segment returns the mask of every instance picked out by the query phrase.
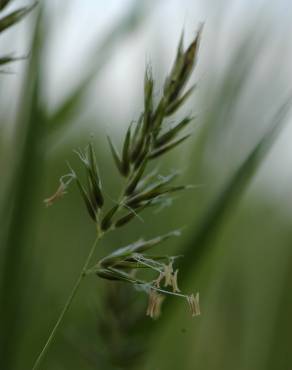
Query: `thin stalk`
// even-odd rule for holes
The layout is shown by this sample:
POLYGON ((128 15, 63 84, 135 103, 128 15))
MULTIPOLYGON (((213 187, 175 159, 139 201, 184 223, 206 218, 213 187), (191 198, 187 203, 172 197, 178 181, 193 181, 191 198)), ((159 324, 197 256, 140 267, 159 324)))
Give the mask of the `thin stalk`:
MULTIPOLYGON (((65 315, 69 309, 74 298, 77 292, 84 277, 88 275, 88 271, 91 260, 97 245, 103 234, 98 227, 97 232, 97 236, 93 244, 87 257, 83 267, 81 270, 79 275, 63 308, 56 323, 51 332, 45 344, 35 362, 32 370, 36 370, 40 368, 39 367, 48 350, 51 343, 54 339, 57 331, 61 324, 65 315)), ((118 209, 119 211, 123 204, 124 194, 127 185, 125 185, 125 190, 124 188, 118 200, 119 207, 118 209)), ((127 177, 126 184, 127 184, 132 173, 127 177)))
POLYGON ((59 328, 63 320, 65 315, 69 309, 76 294, 80 286, 81 282, 86 275, 86 271, 88 268, 91 260, 94 253, 99 240, 103 236, 99 232, 90 250, 83 267, 81 270, 79 275, 67 300, 54 327, 51 332, 44 346, 36 360, 32 369, 32 370, 36 370, 40 368, 39 367, 44 357, 48 350, 51 343, 54 339, 59 328))

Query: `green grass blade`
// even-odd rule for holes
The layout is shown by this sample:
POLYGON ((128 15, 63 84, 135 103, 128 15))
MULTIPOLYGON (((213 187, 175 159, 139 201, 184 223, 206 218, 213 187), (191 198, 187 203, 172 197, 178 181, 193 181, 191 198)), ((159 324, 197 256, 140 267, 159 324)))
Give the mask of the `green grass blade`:
POLYGON ((284 125, 286 116, 290 105, 290 99, 278 111, 269 129, 257 143, 250 152, 237 170, 227 183, 211 205, 207 210, 196 232, 182 251, 184 257, 181 261, 180 268, 182 272, 180 276, 181 281, 186 281, 196 268, 202 261, 202 259, 211 248, 210 242, 221 225, 224 218, 231 209, 239 202, 247 188, 253 179, 259 167, 263 162, 272 147, 273 144, 278 137, 284 125))
POLYGON ((0 10, 3 10, 11 1, 12 0, 0 0, 0 10))
POLYGON ((35 2, 32 6, 26 7, 21 8, 5 16, 0 19, 0 33, 1 33, 15 24, 22 20, 36 5, 36 3, 35 2))
POLYGON ((15 144, 15 169, 13 179, 9 188, 9 192, 6 197, 10 202, 9 212, 10 218, 6 229, 3 233, 1 242, 3 258, 3 268, 1 272, 0 298, 1 304, 0 314, 3 321, 0 334, 1 368, 8 370, 14 369, 17 358, 18 347, 22 339, 22 331, 24 308, 28 302, 25 301, 26 283, 33 269, 30 265, 33 256, 28 256, 32 246, 26 240, 33 220, 35 195, 39 182, 44 148, 38 145, 44 133, 44 122, 39 100, 40 96, 39 86, 40 78, 40 56, 42 44, 41 37, 40 21, 38 21, 34 34, 31 56, 23 89, 23 98, 21 102, 21 111, 15 144))

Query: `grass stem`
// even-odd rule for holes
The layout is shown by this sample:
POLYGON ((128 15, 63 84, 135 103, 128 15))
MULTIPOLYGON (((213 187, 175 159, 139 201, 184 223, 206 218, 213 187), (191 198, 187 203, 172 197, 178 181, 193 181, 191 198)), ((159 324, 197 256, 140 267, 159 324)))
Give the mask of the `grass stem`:
POLYGON ((57 332, 63 320, 65 315, 69 309, 76 294, 80 286, 81 282, 86 275, 86 271, 88 268, 93 255, 95 251, 97 245, 102 235, 100 232, 97 236, 91 248, 84 264, 68 298, 61 312, 59 317, 48 338, 45 344, 35 362, 32 370, 36 370, 40 368, 39 367, 45 355, 48 350, 51 343, 54 339, 57 332))

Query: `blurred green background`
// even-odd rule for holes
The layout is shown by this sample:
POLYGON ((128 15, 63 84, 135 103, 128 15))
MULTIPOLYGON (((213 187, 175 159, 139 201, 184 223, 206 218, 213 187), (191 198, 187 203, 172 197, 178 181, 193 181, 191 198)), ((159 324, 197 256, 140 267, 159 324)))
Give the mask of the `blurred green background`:
MULTIPOLYGON (((144 315, 146 299, 143 294, 120 285, 114 286, 93 277, 86 279, 41 368, 57 370, 71 369, 224 370, 292 370, 291 323, 292 300, 290 290, 292 279, 292 159, 289 102, 291 95, 291 27, 292 5, 288 0, 254 1, 161 0, 43 1, 20 23, 1 35, 1 54, 12 52, 27 59, 1 67, 0 104, 0 185, 1 347, 0 370, 21 370, 30 369, 58 315, 85 259, 95 232, 75 188, 51 208, 44 208, 43 199, 55 191, 59 177, 67 172, 66 161, 78 167, 73 150, 84 145, 93 137, 109 206, 118 193, 121 181, 113 163, 105 138, 108 132, 120 145, 128 124, 139 115, 143 104, 143 76, 145 66, 151 59, 158 91, 171 66, 182 29, 188 42, 201 21, 205 23, 198 65, 193 77, 199 86, 184 111, 196 113, 193 138, 160 163, 161 174, 172 168, 182 168, 184 182, 199 185, 190 192, 176 196, 171 206, 155 213, 147 211, 143 215, 144 223, 137 219, 122 230, 108 235, 101 243, 96 258, 143 236, 154 236, 178 227, 184 227, 183 236, 161 247, 165 252, 185 255, 178 262, 181 287, 188 292, 200 292, 202 316, 191 318, 185 303, 174 298, 168 298, 161 319, 154 322, 144 315)), ((10 3, 3 14, 30 3, 18 0, 10 3)))

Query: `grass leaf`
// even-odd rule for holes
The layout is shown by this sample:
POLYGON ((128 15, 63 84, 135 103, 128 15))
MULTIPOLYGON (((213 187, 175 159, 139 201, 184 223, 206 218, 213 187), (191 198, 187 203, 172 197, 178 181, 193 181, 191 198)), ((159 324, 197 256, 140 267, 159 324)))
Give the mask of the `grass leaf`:
POLYGON ((34 3, 32 6, 26 7, 21 8, 5 16, 0 19, 0 33, 4 31, 20 21, 35 7, 37 3, 34 3))
POLYGON ((259 167, 263 162, 272 147, 273 144, 278 137, 284 125, 288 110, 290 107, 291 100, 289 99, 278 111, 269 129, 255 145, 230 179, 207 210, 205 215, 197 228, 197 230, 183 250, 184 258, 182 259, 180 267, 184 272, 181 276, 181 280, 187 280, 190 274, 194 272, 199 263, 201 263, 202 259, 211 248, 210 242, 215 235, 222 223, 224 216, 239 202, 248 186, 254 178, 259 167))

